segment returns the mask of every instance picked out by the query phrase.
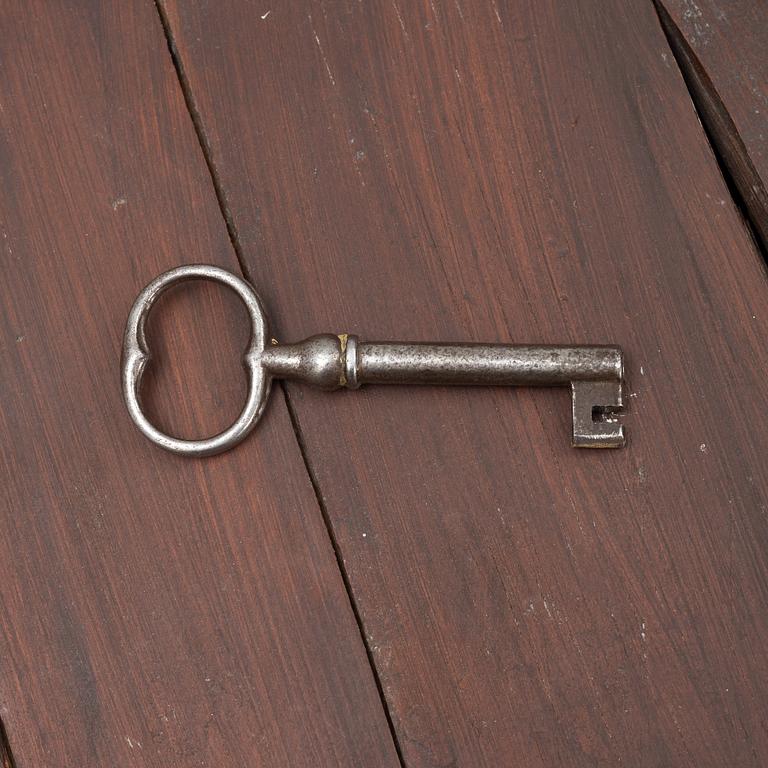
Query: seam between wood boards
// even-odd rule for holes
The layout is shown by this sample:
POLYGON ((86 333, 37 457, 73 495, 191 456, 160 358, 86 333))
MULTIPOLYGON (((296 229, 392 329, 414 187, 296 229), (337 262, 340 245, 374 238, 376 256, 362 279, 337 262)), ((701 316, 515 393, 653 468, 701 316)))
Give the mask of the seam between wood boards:
POLYGON ((753 164, 737 128, 727 108, 697 55, 660 0, 651 0, 662 30, 681 75, 720 171, 748 232, 763 260, 768 266, 768 224, 762 223, 758 208, 767 208, 763 215, 768 218, 768 204, 761 202, 768 199, 763 182, 753 164), (739 184, 739 179, 749 179, 739 184))
MULTIPOLYGON (((371 648, 368 642, 363 622, 344 564, 337 538, 315 474, 312 468, 298 417, 293 405, 288 386, 283 380, 279 382, 287 408, 294 435, 324 523, 365 652, 398 759, 401 767, 406 765, 371 648)), ((219 173, 214 162, 209 140, 176 44, 168 15, 163 0, 154 0, 173 65, 197 138, 209 172, 221 213, 225 223, 230 242, 237 258, 240 269, 246 280, 250 277, 237 231, 219 173)), ((16 768, 12 762, 6 768, 16 768)), ((5 733, 0 728, 0 737, 5 733)), ((0 764, 0 768, 7 766, 0 764)))
POLYGON ((4 724, 0 717, 0 768, 16 768, 16 763, 14 759, 4 724))

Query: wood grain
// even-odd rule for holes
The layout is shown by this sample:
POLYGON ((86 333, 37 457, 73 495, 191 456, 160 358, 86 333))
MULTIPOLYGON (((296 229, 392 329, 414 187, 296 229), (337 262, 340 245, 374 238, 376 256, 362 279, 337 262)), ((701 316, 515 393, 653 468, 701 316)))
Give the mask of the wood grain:
POLYGON ((747 0, 696 0, 656 0, 661 18, 673 49, 712 139, 729 171, 764 247, 768 249, 768 99, 768 9, 764 3, 747 0))
MULTIPOLYGON (((9 4, 4 10, 0 89, 0 242, 3 270, 0 286, 0 431, 4 437, 0 457, 0 711, 18 768, 146 766, 396 766, 398 761, 364 648, 283 400, 277 392, 257 439, 228 455, 205 462, 181 460, 153 448, 130 423, 119 389, 120 342, 128 310, 139 289, 160 271, 188 261, 209 261, 236 270, 237 264, 175 72, 156 9, 150 2, 46 3, 9 4)), ((244 392, 240 356, 248 329, 233 297, 198 285, 180 289, 159 307, 151 337, 159 357, 148 397, 165 426, 187 435, 212 432, 236 412, 244 392)))
POLYGON ((278 338, 289 341, 319 331, 354 332, 365 338, 620 343, 628 357, 630 444, 624 451, 582 452, 569 448, 568 395, 556 390, 370 389, 330 396, 299 386, 288 387, 315 480, 334 530, 407 766, 763 766, 768 760, 768 601, 766 555, 768 300, 765 269, 725 185, 651 4, 602 3, 388 2, 183 3, 164 0, 172 34, 249 274, 265 298, 278 338))

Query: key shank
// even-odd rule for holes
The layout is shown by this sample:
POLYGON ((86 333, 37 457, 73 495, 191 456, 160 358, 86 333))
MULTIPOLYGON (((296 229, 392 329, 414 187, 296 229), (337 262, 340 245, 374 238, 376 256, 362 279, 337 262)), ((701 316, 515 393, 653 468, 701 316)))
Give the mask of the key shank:
POLYGON ((263 366, 273 377, 302 380, 327 390, 342 388, 354 389, 363 384, 422 384, 532 386, 570 386, 572 395, 573 445, 577 447, 617 447, 624 444, 623 428, 614 417, 623 405, 622 393, 623 359, 620 348, 613 346, 545 346, 500 344, 361 342, 355 336, 322 334, 295 344, 275 345, 264 350, 261 360, 263 366))

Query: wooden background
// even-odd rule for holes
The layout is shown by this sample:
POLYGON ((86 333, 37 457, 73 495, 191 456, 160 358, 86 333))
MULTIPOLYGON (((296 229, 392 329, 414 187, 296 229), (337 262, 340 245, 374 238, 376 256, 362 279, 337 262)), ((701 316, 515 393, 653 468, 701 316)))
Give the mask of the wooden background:
MULTIPOLYGON (((3 432, 0 559, 0 711, 8 765, 58 766, 762 766, 768 762, 768 414, 764 184, 765 13, 757 3, 440 1, 124 2, 57 4, 36 0, 8 8, 0 23, 0 246, 4 267, 0 290, 0 428, 3 432), (370 389, 327 395, 299 386, 277 387, 259 430, 237 450, 213 459, 183 460, 154 449, 133 428, 120 399, 118 361, 123 324, 134 295, 160 270, 200 260, 243 273, 257 285, 280 341, 329 330, 374 338, 620 343, 628 358, 627 449, 575 452, 568 444, 568 394, 561 390, 370 389)), ((196 284, 178 289, 159 306, 150 333, 157 360, 146 394, 159 425, 185 436, 212 433, 236 415, 245 391, 238 357, 248 334, 243 312, 226 292, 196 284)))

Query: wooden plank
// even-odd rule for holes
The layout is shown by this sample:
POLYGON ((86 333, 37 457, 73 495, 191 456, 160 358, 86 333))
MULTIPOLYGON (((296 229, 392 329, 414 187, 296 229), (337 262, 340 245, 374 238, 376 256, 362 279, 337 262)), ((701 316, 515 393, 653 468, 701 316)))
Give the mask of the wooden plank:
POLYGON ((730 173, 764 247, 768 248, 768 100, 768 10, 765 3, 746 0, 656 0, 660 15, 672 47, 710 135, 730 173))
POLYGON ((621 343, 628 354, 630 446, 620 451, 587 452, 570 449, 566 392, 378 388, 331 396, 298 386, 288 388, 317 484, 333 526, 407 766, 762 765, 768 758, 766 543, 768 308, 764 266, 750 241, 713 158, 651 4, 612 3, 314 2, 192 4, 163 2, 250 275, 264 296, 280 340, 334 329, 373 338, 621 343))
MULTIPOLYGON (((391 735, 322 518, 279 391, 256 440, 212 462, 184 461, 153 448, 132 426, 121 399, 118 366, 124 321, 137 291, 158 272, 180 263, 203 260, 238 269, 155 8, 150 2, 53 4, 40 1, 6 6, 3 16, 0 153, 2 230, 0 403, 2 530, 0 538, 0 709, 18 768, 53 766, 199 766, 398 765, 391 735)), ((187 435, 213 431, 237 412, 245 389, 239 356, 247 337, 246 320, 234 297, 198 285, 177 291, 159 310, 152 335, 161 358, 149 396, 164 425, 187 435)))

